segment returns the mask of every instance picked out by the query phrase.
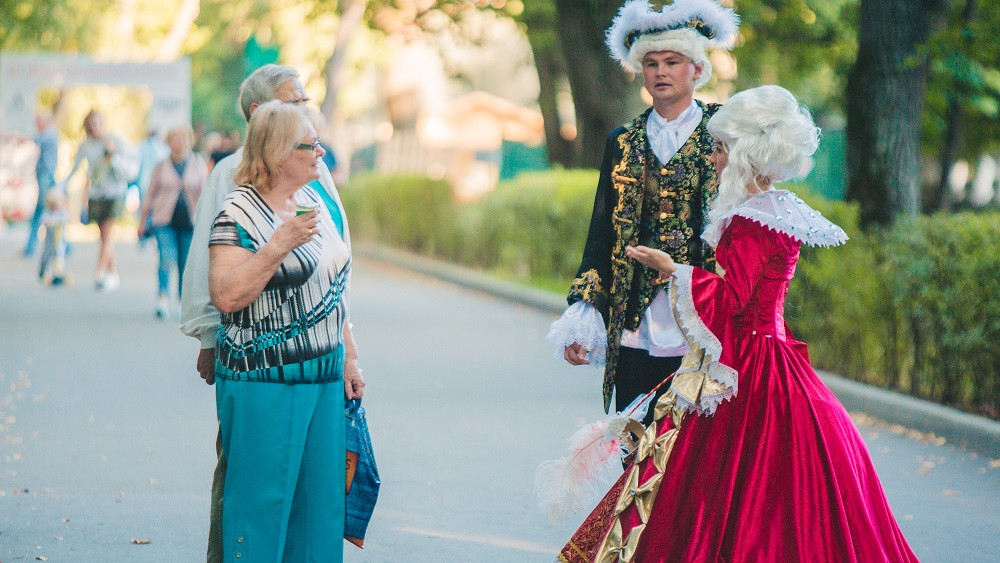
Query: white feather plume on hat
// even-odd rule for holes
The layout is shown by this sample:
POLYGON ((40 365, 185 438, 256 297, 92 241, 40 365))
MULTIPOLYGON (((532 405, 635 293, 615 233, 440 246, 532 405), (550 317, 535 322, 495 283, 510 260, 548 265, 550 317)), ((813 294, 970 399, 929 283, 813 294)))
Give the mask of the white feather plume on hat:
POLYGON ((606 40, 611 56, 626 68, 640 73, 642 57, 648 52, 665 50, 676 51, 704 66, 701 77, 696 83, 696 87, 703 85, 711 75, 711 67, 706 54, 707 47, 728 49, 732 47, 738 32, 739 17, 732 9, 724 7, 714 0, 677 0, 658 11, 653 11, 648 0, 630 0, 619 11, 607 33, 606 40))

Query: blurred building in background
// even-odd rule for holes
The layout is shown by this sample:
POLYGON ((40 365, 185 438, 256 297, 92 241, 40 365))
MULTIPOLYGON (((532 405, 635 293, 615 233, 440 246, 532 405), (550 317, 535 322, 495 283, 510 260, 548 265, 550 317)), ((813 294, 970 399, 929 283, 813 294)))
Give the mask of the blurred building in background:
POLYGON ((512 177, 521 171, 547 169, 542 115, 537 106, 538 82, 528 42, 512 21, 483 15, 479 32, 483 44, 444 45, 432 42, 426 37, 388 40, 385 66, 379 70, 372 69, 363 81, 370 89, 372 98, 369 108, 346 122, 351 172, 413 173, 447 180, 453 187, 458 198, 464 200, 474 199, 493 189, 499 180, 512 177))

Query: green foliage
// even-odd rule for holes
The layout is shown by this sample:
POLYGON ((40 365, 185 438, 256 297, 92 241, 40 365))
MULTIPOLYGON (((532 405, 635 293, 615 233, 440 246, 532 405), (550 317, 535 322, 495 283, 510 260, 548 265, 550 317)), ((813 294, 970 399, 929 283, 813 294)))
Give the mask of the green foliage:
POLYGON ((986 1, 968 22, 962 12, 966 1, 954 4, 946 25, 934 33, 921 52, 931 60, 926 105, 922 126, 925 148, 933 152, 941 148, 950 104, 954 102, 964 111, 964 128, 968 131, 975 131, 975 135, 966 135, 960 153, 963 158, 974 160, 983 152, 997 151, 1000 146, 1000 52, 1000 45, 995 38, 997 30, 1000 26, 1000 12, 994 2, 986 1))
POLYGON ((105 25, 111 23, 109 12, 113 4, 112 0, 65 0, 58 2, 32 2, 28 0, 4 0, 0 5, 0 51, 84 51, 94 47, 105 25))
POLYGON ((588 170, 554 171, 523 174, 510 181, 501 183, 495 191, 477 203, 456 203, 451 198, 451 190, 445 183, 420 177, 372 175, 355 176, 341 192, 355 239, 375 242, 409 250, 491 272, 511 280, 535 284, 560 292, 566 290, 578 265, 586 235, 597 177, 596 172, 588 170))
POLYGON ((497 189, 478 204, 478 253, 475 262, 491 270, 505 272, 507 276, 520 280, 547 280, 564 292, 579 264, 593 204, 593 192, 597 182, 596 173, 588 170, 558 171, 524 173, 512 180, 500 184, 497 189))
POLYGON ((393 246, 432 256, 454 257, 456 241, 453 232, 458 224, 454 219, 458 210, 458 205, 452 201, 450 187, 444 181, 436 181, 420 176, 383 176, 373 175, 356 175, 341 193, 350 221, 352 237, 393 246))
POLYGON ((902 222, 885 236, 887 279, 897 322, 910 337, 901 352, 901 375, 907 376, 910 392, 939 399, 947 403, 976 407, 993 416, 1000 416, 1000 279, 1000 252, 996 245, 1000 232, 1000 215, 963 213, 926 216, 902 222))
MULTIPOLYGON (((815 208, 846 230, 851 241, 834 249, 804 247, 787 300, 786 317, 796 338, 808 343, 813 362, 818 367, 862 381, 1000 418, 1000 278, 995 273, 1000 270, 1000 214, 935 215, 899 222, 889 230, 861 232, 857 204, 828 201, 799 186, 790 187, 815 208)), ((372 175, 354 178, 341 192, 355 239, 406 249, 562 293, 578 267, 589 224, 597 175, 594 170, 554 170, 517 176, 477 203, 456 204, 446 183, 425 178, 372 175)))
POLYGON ((824 201, 803 193, 804 198, 847 231, 852 240, 837 249, 804 249, 788 299, 788 320, 797 338, 809 343, 815 365, 873 384, 899 389, 918 396, 1000 418, 1000 277, 1000 249, 994 244, 1000 235, 1000 213, 937 215, 900 220, 890 228, 864 233, 859 230, 857 205, 824 201))
POLYGON ((735 81, 736 91, 764 84, 779 84, 791 90, 818 113, 828 112, 843 113, 845 105, 844 89, 847 73, 854 61, 857 49, 857 31, 856 22, 859 0, 794 0, 786 2, 775 2, 771 0, 748 0, 736 2, 736 10, 741 15, 740 40, 733 52, 738 63, 739 73, 735 81))

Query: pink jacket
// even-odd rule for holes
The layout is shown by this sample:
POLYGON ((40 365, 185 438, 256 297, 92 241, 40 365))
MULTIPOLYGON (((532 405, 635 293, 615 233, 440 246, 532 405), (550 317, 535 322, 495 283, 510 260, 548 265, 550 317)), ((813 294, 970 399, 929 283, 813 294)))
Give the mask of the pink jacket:
POLYGON ((144 198, 140 218, 144 221, 146 216, 152 213, 152 226, 161 226, 170 223, 179 193, 183 190, 190 213, 193 214, 208 176, 207 164, 201 156, 192 152, 190 158, 185 168, 183 179, 178 175, 169 157, 155 165, 147 191, 144 198))

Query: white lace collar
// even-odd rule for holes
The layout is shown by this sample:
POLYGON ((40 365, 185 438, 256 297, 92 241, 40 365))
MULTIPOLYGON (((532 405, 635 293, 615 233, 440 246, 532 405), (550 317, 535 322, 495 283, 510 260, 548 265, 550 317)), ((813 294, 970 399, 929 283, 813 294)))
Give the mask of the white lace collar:
POLYGON ((787 235, 807 245, 829 247, 845 243, 849 238, 842 228, 822 216, 820 212, 812 208, 793 193, 787 190, 772 189, 752 197, 707 227, 701 238, 714 247, 718 245, 733 216, 739 216, 752 220, 773 230, 787 235))

